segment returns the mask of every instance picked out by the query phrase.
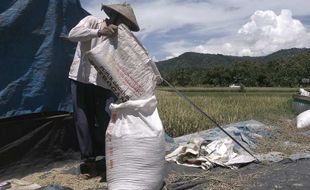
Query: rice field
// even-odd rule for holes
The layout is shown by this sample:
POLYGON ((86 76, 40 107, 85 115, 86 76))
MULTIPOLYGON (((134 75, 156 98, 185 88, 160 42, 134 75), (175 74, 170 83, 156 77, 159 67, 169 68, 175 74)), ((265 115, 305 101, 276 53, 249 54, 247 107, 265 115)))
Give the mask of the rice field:
MULTIPOLYGON (((215 119, 220 125, 229 124, 252 119, 271 124, 276 122, 281 119, 286 118, 291 119, 295 117, 291 107, 292 103, 292 94, 296 92, 298 89, 290 88, 247 88, 245 92, 240 92, 226 88, 181 88, 180 90, 207 113, 215 119)), ((167 88, 158 88, 156 94, 158 101, 158 105, 159 113, 166 131, 170 135, 174 137, 204 130, 215 127, 212 123, 195 110, 186 102, 169 89, 167 88)))

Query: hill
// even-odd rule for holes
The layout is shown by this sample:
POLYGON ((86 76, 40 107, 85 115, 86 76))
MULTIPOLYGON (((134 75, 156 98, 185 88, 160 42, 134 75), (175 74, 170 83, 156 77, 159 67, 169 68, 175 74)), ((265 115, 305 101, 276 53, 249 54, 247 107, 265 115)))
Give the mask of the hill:
POLYGON ((185 53, 175 58, 158 62, 157 65, 164 78, 167 79, 176 85, 183 86, 191 85, 192 86, 202 85, 223 86, 227 86, 232 83, 241 83, 247 86, 298 86, 302 78, 309 78, 310 74, 310 49, 302 48, 304 49, 292 48, 294 49, 281 50, 266 56, 258 57, 241 57, 231 56, 195 53, 191 52, 185 53))

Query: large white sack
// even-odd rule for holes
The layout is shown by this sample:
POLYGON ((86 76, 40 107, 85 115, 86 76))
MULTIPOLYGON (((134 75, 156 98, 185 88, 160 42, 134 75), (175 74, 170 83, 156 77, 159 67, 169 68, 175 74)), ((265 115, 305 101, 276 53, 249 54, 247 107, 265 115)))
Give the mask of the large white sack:
POLYGON ((107 83, 116 96, 124 102, 130 99, 133 100, 148 98, 154 95, 154 91, 156 84, 160 79, 160 74, 155 64, 139 41, 125 25, 121 24, 118 28, 118 35, 112 38, 108 38, 87 53, 87 57, 90 63, 95 67, 99 74, 107 83))
POLYGON ((111 119, 106 134, 106 155, 107 177, 108 188, 111 190, 157 190, 161 188, 163 183, 165 149, 164 142, 164 130, 156 108, 157 102, 155 96, 150 97, 152 98, 141 100, 130 100, 124 103, 118 104, 112 104, 110 107, 112 114, 111 119))
POLYGON ((301 128, 310 127, 310 110, 306 110, 308 111, 305 111, 301 113, 297 116, 297 128, 301 128))

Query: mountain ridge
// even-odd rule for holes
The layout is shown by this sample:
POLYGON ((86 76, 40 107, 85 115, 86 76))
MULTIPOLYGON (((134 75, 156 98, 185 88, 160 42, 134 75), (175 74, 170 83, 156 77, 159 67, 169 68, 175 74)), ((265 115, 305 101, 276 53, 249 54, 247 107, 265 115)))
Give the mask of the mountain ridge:
POLYGON ((212 54, 206 53, 186 52, 176 57, 169 59, 161 61, 156 62, 156 66, 157 65, 160 71, 164 71, 173 69, 178 68, 178 69, 183 68, 189 68, 189 67, 205 69, 214 66, 218 66, 230 64, 237 62, 244 61, 256 61, 263 62, 270 61, 276 59, 288 57, 293 56, 300 53, 306 52, 310 52, 310 48, 291 48, 289 49, 283 49, 264 56, 258 56, 254 57, 248 56, 235 56, 219 54, 212 54), (201 63, 194 62, 198 60, 201 63))
POLYGON ((159 62, 157 62, 157 66, 163 77, 175 85, 184 86, 210 85, 213 86, 227 86, 232 83, 240 83, 249 86, 261 86, 266 87, 281 86, 285 87, 292 86, 296 87, 301 84, 302 79, 306 78, 310 78, 310 48, 293 48, 278 51, 268 55, 259 57, 247 57, 227 56, 219 54, 205 54, 189 52, 183 54, 175 58, 159 62))

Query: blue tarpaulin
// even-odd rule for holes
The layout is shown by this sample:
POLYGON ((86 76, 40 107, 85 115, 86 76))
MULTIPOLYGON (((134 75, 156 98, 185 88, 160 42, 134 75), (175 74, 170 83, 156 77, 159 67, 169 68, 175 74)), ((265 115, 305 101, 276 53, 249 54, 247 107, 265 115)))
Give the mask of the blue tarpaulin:
POLYGON ((0 5, 0 110, 0 117, 7 117, 31 113, 51 111, 71 111, 70 84, 68 77, 69 68, 71 64, 75 50, 76 44, 68 41, 66 37, 71 28, 75 26, 80 20, 89 14, 81 7, 79 0, 1 0, 0 5))

